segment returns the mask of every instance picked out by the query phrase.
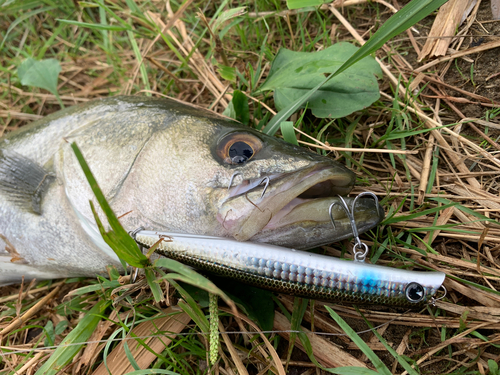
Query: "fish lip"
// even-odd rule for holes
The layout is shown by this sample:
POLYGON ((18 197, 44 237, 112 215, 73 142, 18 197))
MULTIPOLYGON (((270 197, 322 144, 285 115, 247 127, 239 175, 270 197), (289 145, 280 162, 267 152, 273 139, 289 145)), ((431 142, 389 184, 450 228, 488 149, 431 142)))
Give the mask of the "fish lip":
POLYGON ((346 194, 351 190, 354 183, 354 174, 337 168, 328 163, 318 163, 287 174, 274 174, 268 175, 270 182, 265 194, 261 196, 265 186, 260 184, 267 176, 263 175, 256 179, 248 180, 245 186, 238 185, 229 189, 229 198, 224 203, 226 212, 219 211, 218 220, 229 233, 236 239, 240 241, 245 241, 251 238, 263 229, 279 211, 294 199, 315 185, 326 181, 330 181, 334 190, 333 196, 346 194), (247 200, 246 208, 237 213, 231 213, 235 207, 231 207, 231 203, 243 197, 247 200))
MULTIPOLYGON (((333 203, 340 203, 340 197, 328 197, 326 198, 301 200, 301 202, 281 211, 259 232, 252 237, 250 241, 269 243, 280 246, 293 248, 299 250, 304 250, 337 242, 353 236, 351 224, 340 204, 334 204, 332 212, 335 222, 335 228, 329 216, 328 207, 333 203), (322 208, 319 212, 316 207, 322 208), (305 208, 305 212, 300 210, 305 208)), ((360 234, 372 229, 384 219, 385 215, 383 208, 370 197, 362 197, 357 202, 354 212, 355 224, 360 234)), ((351 208, 354 198, 344 196, 347 205, 351 208)))

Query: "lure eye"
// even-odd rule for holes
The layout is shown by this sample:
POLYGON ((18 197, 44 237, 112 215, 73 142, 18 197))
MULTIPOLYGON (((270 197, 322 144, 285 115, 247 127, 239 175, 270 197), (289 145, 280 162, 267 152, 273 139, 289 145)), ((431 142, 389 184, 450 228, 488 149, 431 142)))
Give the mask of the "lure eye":
POLYGON ((254 157, 259 152, 262 147, 262 143, 258 137, 248 133, 232 133, 221 139, 221 140, 217 146, 217 153, 224 163, 236 165, 245 163, 254 157))
POLYGON ((405 289, 405 295, 408 301, 412 303, 416 303, 420 302, 424 299, 425 295, 425 290, 423 286, 415 282, 411 282, 413 283, 408 284, 405 289))

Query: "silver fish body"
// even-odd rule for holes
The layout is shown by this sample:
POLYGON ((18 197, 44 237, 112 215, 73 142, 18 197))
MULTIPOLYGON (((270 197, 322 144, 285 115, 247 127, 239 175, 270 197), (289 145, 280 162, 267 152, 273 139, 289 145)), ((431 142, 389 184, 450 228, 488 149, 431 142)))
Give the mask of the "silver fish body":
POLYGON ((414 306, 429 302, 443 283, 446 274, 439 272, 421 272, 380 266, 357 261, 349 261, 327 256, 265 244, 248 242, 238 243, 228 238, 186 235, 174 233, 147 231, 140 231, 134 236, 137 242, 149 248, 161 240, 157 247, 156 252, 203 270, 260 287, 283 293, 317 299, 355 303, 388 304, 395 306, 414 306))
MULTIPOLYGON (((340 206, 333 209, 336 227, 333 231, 327 208, 338 194, 348 194, 355 181, 354 173, 333 160, 291 145, 211 113, 172 100, 137 97, 115 97, 90 102, 58 112, 8 135, 0 139, 0 283, 20 281, 22 277, 39 279, 103 274, 108 265, 120 266, 119 260, 99 234, 89 204, 93 193, 70 147, 71 142, 77 143, 104 193, 126 230, 133 230, 143 225, 146 229, 235 238, 239 241, 249 240, 302 249, 310 248, 349 237, 351 233, 349 222, 340 206)), ((356 209, 356 221, 361 232, 373 228, 383 217, 383 210, 369 199, 361 199, 356 209)))

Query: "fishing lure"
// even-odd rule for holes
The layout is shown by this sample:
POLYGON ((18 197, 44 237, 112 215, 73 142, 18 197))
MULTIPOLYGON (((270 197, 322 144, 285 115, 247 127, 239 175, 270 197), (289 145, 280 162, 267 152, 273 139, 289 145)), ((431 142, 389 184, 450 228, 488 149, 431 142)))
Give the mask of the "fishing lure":
MULTIPOLYGON (((362 248, 365 252, 355 252, 355 261, 350 261, 304 251, 300 251, 262 243, 240 242, 227 238, 197 235, 138 230, 132 234, 137 243, 148 248, 161 241, 155 252, 201 270, 238 280, 242 282, 281 293, 323 300, 355 303, 384 304, 399 306, 412 306, 434 301, 437 290, 442 286, 445 276, 442 272, 422 272, 399 269, 365 263, 364 259, 368 249, 359 239, 354 221, 352 218, 353 233, 356 240, 355 249, 362 248)), ((342 200, 346 213, 352 217, 346 203, 342 200)), ((352 209, 357 203, 354 199, 352 209)))

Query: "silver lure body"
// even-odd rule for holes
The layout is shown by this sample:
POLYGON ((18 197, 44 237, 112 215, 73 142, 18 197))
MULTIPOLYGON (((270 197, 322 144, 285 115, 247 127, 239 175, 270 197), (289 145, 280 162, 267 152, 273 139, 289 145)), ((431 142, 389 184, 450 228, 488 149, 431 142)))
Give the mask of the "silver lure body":
POLYGON ((148 231, 140 231, 135 236, 136 242, 149 248, 163 238, 156 251, 161 254, 199 269, 240 280, 253 285, 283 293, 324 300, 341 301, 356 303, 387 304, 402 306, 413 305, 429 301, 444 282, 445 274, 440 272, 422 272, 405 270, 375 265, 357 261, 349 261, 327 256, 265 244, 248 242, 241 243, 228 238, 187 235, 175 233, 148 231), (420 298, 411 298, 416 291, 420 298))

